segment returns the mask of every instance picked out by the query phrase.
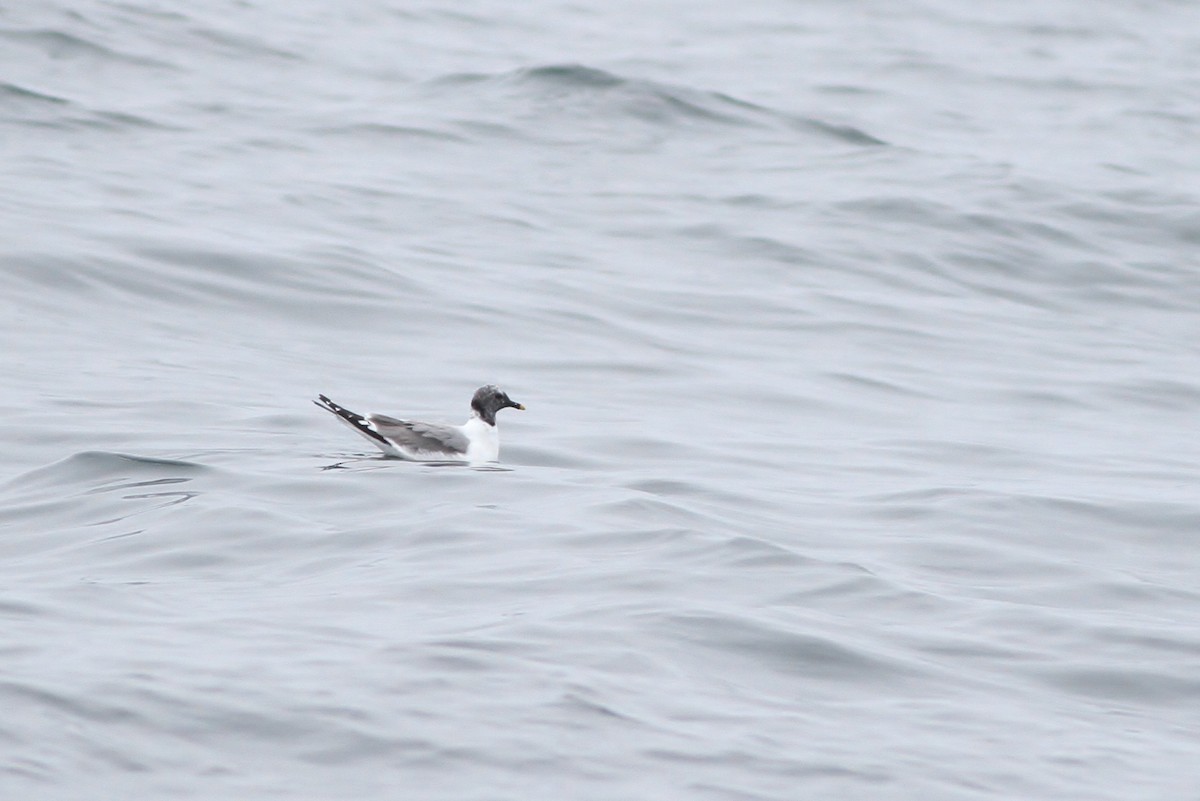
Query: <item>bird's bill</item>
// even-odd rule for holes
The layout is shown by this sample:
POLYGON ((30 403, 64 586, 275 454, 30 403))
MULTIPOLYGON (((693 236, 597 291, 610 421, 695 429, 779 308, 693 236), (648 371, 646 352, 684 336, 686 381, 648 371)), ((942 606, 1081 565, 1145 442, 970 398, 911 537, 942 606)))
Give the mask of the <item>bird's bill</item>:
POLYGON ((522 403, 511 402, 511 407, 520 410, 524 411, 526 408, 522 403))

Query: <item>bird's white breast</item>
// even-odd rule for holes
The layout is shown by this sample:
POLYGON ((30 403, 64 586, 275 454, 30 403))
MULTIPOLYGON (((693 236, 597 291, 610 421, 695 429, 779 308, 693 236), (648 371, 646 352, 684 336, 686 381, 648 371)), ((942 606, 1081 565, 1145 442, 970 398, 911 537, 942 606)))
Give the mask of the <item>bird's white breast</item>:
POLYGON ((466 460, 473 463, 492 462, 498 461, 499 449, 499 440, 497 428, 486 423, 478 417, 472 417, 462 428, 463 433, 467 436, 469 444, 466 455, 466 460))

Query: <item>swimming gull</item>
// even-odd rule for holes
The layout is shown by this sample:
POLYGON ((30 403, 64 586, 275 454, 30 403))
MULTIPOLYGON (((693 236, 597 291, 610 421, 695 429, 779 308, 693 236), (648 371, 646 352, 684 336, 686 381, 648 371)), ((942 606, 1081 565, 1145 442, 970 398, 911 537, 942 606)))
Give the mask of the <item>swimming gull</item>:
POLYGON ((495 414, 503 408, 525 409, 524 405, 512 401, 505 392, 493 385, 485 385, 476 391, 471 401, 472 417, 462 426, 399 419, 381 414, 360 415, 337 404, 322 394, 313 403, 333 414, 388 455, 415 461, 463 461, 471 463, 497 462, 499 454, 499 441, 495 414))

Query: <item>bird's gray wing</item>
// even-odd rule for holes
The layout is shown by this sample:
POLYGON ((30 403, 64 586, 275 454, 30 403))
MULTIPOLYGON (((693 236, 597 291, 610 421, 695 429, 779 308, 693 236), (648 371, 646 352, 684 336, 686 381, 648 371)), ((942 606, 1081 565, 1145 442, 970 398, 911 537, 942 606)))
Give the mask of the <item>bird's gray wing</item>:
POLYGON ((379 414, 371 414, 368 418, 377 432, 404 449, 416 452, 442 452, 460 455, 465 455, 469 445, 466 435, 457 427, 446 425, 414 421, 405 421, 379 414))

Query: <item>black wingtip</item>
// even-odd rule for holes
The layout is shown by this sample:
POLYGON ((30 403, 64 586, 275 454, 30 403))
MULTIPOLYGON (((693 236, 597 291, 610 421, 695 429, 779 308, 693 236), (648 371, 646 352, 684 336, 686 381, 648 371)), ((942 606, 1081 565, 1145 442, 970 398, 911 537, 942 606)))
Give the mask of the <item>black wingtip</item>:
POLYGON ((314 404, 338 417, 355 428, 358 432, 379 443, 387 449, 392 447, 391 443, 384 437, 374 430, 368 419, 339 405, 323 394, 318 396, 318 400, 313 400, 314 404))
POLYGON ((314 405, 335 415, 349 419, 358 416, 342 407, 323 394, 319 394, 317 399, 313 400, 314 405))

